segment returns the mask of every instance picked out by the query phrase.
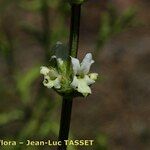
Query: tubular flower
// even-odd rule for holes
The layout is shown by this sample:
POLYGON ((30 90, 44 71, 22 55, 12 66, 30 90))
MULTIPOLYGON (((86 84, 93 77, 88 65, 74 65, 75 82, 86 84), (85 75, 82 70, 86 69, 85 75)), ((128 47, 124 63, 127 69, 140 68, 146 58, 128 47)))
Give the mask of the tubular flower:
POLYGON ((56 72, 55 68, 50 68, 43 66, 40 68, 40 73, 44 75, 44 81, 43 82, 44 86, 46 86, 48 88, 53 88, 54 87, 56 89, 60 89, 61 87, 60 83, 61 79, 61 75, 59 75, 57 71, 56 72))
POLYGON ((85 96, 89 95, 90 93, 91 95, 91 90, 90 85, 91 85, 96 82, 94 81, 97 79, 98 75, 97 73, 89 73, 91 65, 95 62, 94 61, 92 58, 92 54, 91 53, 87 53, 82 62, 80 63, 78 59, 76 58, 71 57, 72 66, 73 68, 73 74, 74 72, 73 80, 71 84, 72 88, 73 88, 78 91, 78 92, 83 94, 85 96))

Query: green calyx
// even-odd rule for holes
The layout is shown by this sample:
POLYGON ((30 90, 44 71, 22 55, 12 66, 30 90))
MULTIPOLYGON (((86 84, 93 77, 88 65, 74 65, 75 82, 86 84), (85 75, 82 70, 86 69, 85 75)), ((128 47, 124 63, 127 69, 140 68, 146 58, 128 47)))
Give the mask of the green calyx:
POLYGON ((74 4, 81 4, 85 2, 87 0, 69 0, 69 3, 74 4))
POLYGON ((70 80, 66 78, 62 78, 61 84, 61 88, 56 90, 58 91, 57 92, 61 95, 69 95, 67 96, 71 95, 72 91, 73 93, 73 90, 70 86, 70 80))

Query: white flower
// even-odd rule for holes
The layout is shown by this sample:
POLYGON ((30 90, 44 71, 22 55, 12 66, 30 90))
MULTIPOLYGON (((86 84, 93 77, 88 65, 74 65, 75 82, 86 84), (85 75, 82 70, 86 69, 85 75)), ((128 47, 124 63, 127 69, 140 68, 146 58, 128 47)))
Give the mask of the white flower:
POLYGON ((88 73, 90 72, 90 68, 94 61, 92 58, 92 54, 91 53, 87 53, 82 62, 80 63, 78 59, 76 58, 71 57, 72 66, 73 70, 73 79, 74 80, 70 81, 70 74, 68 74, 66 59, 61 58, 63 57, 59 57, 57 58, 54 54, 51 58, 51 64, 56 64, 56 66, 52 65, 49 67, 42 66, 40 70, 40 73, 44 75, 44 79, 43 84, 48 88, 53 88, 62 90, 64 93, 64 89, 68 92, 67 90, 69 89, 72 93, 72 88, 76 90, 84 96, 86 96, 92 93, 91 90, 90 86, 94 83, 98 76, 98 74, 96 73, 88 73), (70 83, 71 81, 71 85, 70 83))
POLYGON ((60 83, 61 77, 62 76, 60 76, 53 80, 48 76, 44 76, 44 81, 43 82, 44 86, 46 86, 48 88, 52 88, 53 87, 57 89, 60 89, 61 87, 60 83))
POLYGON ((94 60, 92 59, 92 55, 93 54, 90 53, 86 54, 86 55, 81 63, 81 65, 78 59, 76 58, 71 57, 71 60, 73 68, 74 75, 73 80, 71 84, 72 87, 76 90, 81 93, 85 96, 88 96, 86 95, 91 94, 91 88, 88 86, 94 83, 97 78, 98 74, 97 73, 93 73, 89 74, 90 68, 93 63, 94 63, 94 60))
POLYGON ((61 75, 59 75, 57 71, 53 68, 48 68, 44 66, 43 66, 39 69, 41 69, 40 72, 40 73, 44 75, 44 81, 43 82, 44 86, 46 86, 48 88, 52 88, 53 87, 57 89, 61 88, 61 83, 60 85, 61 79, 61 75))
POLYGON ((40 73, 44 75, 48 75, 49 71, 50 71, 48 67, 42 66, 41 65, 40 70, 41 68, 40 73))

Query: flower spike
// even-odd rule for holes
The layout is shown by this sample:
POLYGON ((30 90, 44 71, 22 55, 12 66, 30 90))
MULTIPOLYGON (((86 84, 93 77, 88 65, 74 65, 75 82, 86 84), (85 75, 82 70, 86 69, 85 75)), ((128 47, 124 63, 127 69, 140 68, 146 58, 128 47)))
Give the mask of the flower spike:
POLYGON ((56 61, 55 65, 53 65, 54 63, 48 67, 44 66, 41 67, 40 72, 40 73, 44 75, 44 79, 43 84, 48 88, 52 88, 56 91, 61 94, 65 94, 76 96, 82 95, 86 97, 87 96, 92 93, 91 88, 90 86, 95 83, 96 79, 97 79, 98 75, 97 73, 90 73, 90 70, 91 66, 94 62, 93 58, 91 53, 87 53, 81 63, 80 62, 78 59, 70 56, 71 58, 72 69, 73 71, 71 77, 69 72, 68 74, 66 59, 67 61, 66 57, 62 56, 60 56, 57 52, 56 54, 58 55, 52 55, 50 61, 52 62, 56 61))

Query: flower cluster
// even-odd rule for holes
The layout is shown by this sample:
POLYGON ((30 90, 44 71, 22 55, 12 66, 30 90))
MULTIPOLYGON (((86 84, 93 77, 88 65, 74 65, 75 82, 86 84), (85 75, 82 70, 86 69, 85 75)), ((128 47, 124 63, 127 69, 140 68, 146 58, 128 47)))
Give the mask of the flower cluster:
POLYGON ((48 88, 54 88, 55 90, 60 92, 61 91, 66 92, 70 91, 70 93, 72 92, 76 93, 75 92, 82 94, 84 96, 91 94, 91 90, 90 86, 94 83, 98 76, 98 74, 96 73, 90 73, 90 68, 94 61, 92 58, 92 54, 90 53, 86 54, 86 55, 81 63, 79 61, 77 58, 71 57, 72 70, 73 72, 71 77, 68 75, 67 70, 65 63, 61 58, 57 58, 56 56, 52 56, 52 58, 55 58, 57 62, 57 66, 59 67, 54 67, 50 66, 49 68, 44 66, 41 67, 40 73, 44 75, 44 79, 43 84, 48 88))

